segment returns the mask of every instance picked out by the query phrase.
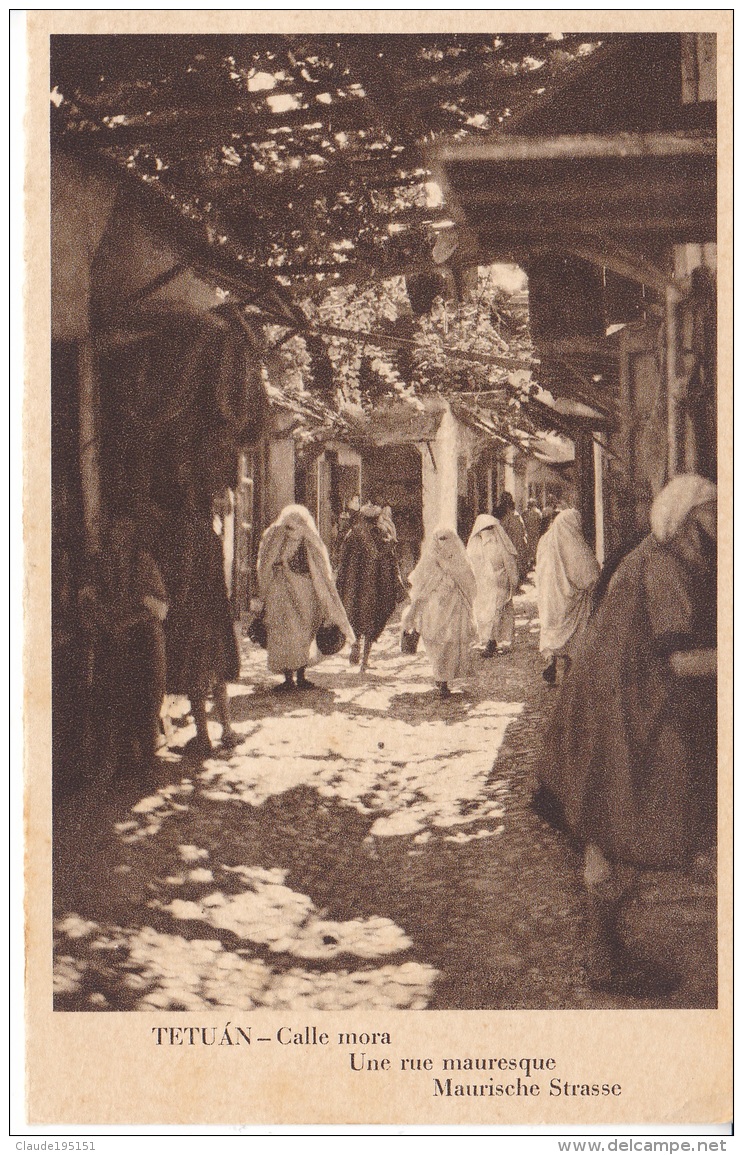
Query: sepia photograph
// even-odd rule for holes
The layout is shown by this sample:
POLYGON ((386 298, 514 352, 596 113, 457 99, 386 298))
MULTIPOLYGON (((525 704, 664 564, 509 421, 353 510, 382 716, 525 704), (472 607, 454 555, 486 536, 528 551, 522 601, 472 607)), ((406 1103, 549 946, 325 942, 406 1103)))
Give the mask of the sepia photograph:
MULTIPOLYGON (((417 1093, 411 1117, 441 1120, 448 1101, 485 1123, 485 1102, 529 1101, 530 1119, 626 1116, 627 1084, 606 1059, 566 1064, 555 1049, 561 1023, 655 1023, 659 1012, 717 1012, 720 1005, 718 854, 718 751, 718 587, 728 589, 730 556, 718 557, 718 485, 729 486, 728 449, 718 449, 718 220, 718 89, 718 32, 607 29, 591 12, 564 19, 485 19, 416 26, 414 12, 402 32, 380 12, 371 31, 335 31, 322 19, 237 31, 173 31, 50 31, 48 45, 50 314, 35 336, 48 356, 49 663, 50 934, 35 949, 58 1030, 102 1031, 129 1015, 150 1063, 231 1055, 341 1050, 344 1076, 381 1080, 390 1063, 417 1093), (405 1058, 396 1024, 441 1022, 432 1012, 479 1012, 458 1044, 405 1058), (500 1013, 529 1011, 551 1046, 501 1042, 500 1013)), ((107 1103, 100 1121, 137 1123, 155 1115, 107 1103)), ((65 1105, 62 1122, 96 1121, 95 1109, 65 1105)), ((211 1121, 198 1105, 157 1121, 211 1121)), ((42 1075, 34 1083, 37 1118, 45 1117, 42 1075)), ((730 1100, 729 1069, 721 1068, 718 1100, 730 1100)))

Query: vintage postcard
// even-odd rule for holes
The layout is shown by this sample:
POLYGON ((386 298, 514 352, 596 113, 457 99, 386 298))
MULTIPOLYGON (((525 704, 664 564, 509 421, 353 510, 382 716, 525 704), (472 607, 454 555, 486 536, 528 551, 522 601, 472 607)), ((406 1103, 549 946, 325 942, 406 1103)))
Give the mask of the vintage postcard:
POLYGON ((675 1128, 723 1134, 732 1122, 732 378, 732 13, 719 11, 191 12, 37 10, 27 14, 25 537, 25 1126, 45 1133, 123 1127, 285 1127, 675 1128))

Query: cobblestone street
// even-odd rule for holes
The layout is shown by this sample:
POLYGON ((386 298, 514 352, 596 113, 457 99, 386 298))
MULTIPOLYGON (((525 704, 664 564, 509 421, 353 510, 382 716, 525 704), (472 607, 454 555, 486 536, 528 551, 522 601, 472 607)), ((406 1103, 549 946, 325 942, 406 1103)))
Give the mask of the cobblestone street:
MULTIPOLYGON (((541 726, 557 694, 542 681, 532 586, 517 599, 517 640, 512 654, 475 661, 473 677, 444 702, 435 693, 425 652, 403 657, 394 622, 373 650, 371 668, 363 678, 348 662, 347 651, 308 671, 314 690, 276 695, 263 652, 245 640, 241 682, 231 688, 234 724, 244 740, 235 750, 221 751, 214 722, 215 755, 202 763, 178 752, 196 732, 186 716, 178 720, 151 785, 92 784, 55 802, 55 990, 59 1009, 113 1010, 204 1009, 214 1006, 323 1009, 362 1008, 564 1008, 645 1006, 650 1004, 598 995, 587 986, 582 968, 584 916, 578 853, 530 809, 541 726)), ((680 956, 685 978, 681 991, 656 1006, 714 1006, 715 886, 703 864, 695 877, 648 876, 626 920, 627 935, 652 957, 680 956)))

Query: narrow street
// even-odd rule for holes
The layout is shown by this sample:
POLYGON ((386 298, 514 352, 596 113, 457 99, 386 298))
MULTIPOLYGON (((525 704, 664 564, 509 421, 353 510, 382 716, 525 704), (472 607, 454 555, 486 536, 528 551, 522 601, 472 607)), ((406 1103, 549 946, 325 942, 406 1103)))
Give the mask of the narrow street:
MULTIPOLYGON (((215 754, 203 763, 176 752, 196 733, 187 716, 176 720, 169 748, 159 752, 157 777, 147 789, 132 783, 92 784, 55 802, 55 992, 59 1010, 205 1010, 213 1006, 324 1009, 576 1008, 645 1006, 650 1004, 596 994, 587 986, 582 968, 584 914, 578 853, 530 809, 541 726, 557 694, 542 681, 533 586, 517 599, 517 640, 511 655, 475 660, 473 676, 446 702, 437 697, 423 648, 413 657, 401 655, 395 622, 375 647, 366 677, 348 664, 347 651, 308 671, 317 688, 299 694, 274 694, 263 651, 244 640, 241 684, 231 687, 233 717, 244 742, 233 751, 221 751, 214 722, 215 754)), ((694 1007, 715 1005, 715 886, 703 863, 695 877, 649 876, 627 917, 626 934, 642 949, 663 959, 681 952, 685 980, 679 993, 655 1006, 694 1007)))

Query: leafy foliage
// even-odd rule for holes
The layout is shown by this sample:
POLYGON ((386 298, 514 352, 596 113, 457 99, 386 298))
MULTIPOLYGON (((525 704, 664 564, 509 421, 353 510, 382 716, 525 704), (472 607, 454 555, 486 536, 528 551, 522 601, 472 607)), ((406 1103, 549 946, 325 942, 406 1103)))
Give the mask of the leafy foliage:
POLYGON ((339 407, 370 408, 396 399, 416 404, 427 394, 464 395, 490 410, 515 420, 514 399, 529 391, 532 351, 528 327, 528 307, 525 290, 513 291, 520 271, 510 268, 480 269, 476 286, 461 303, 438 296, 429 315, 414 317, 407 295, 404 277, 359 287, 353 285, 330 288, 320 300, 304 299, 302 309, 315 330, 311 337, 295 336, 280 345, 285 378, 309 380, 312 390, 339 407))
POLYGON ((591 53, 597 42, 580 35, 446 35, 240 36, 56 36, 52 38, 53 132, 74 148, 97 152, 130 172, 210 240, 221 262, 238 274, 247 267, 290 276, 358 280, 408 271, 431 256, 432 224, 447 214, 446 206, 429 203, 427 153, 433 142, 477 138, 509 123, 524 103, 548 95, 550 86, 591 53))
POLYGON ((116 166, 149 195, 153 209, 182 236, 184 230, 233 292, 246 286, 248 300, 263 312, 269 348, 265 361, 290 393, 304 394, 307 381, 322 404, 371 406, 388 397, 414 399, 427 393, 491 392, 491 407, 509 406, 505 391, 511 366, 492 361, 531 358, 526 309, 482 270, 473 289, 441 284, 432 253, 438 237, 453 224, 440 189, 432 184, 428 158, 432 144, 478 138, 517 122, 520 111, 542 101, 601 44, 586 35, 532 34, 137 36, 53 36, 51 58, 53 138, 66 147, 116 166), (332 330, 352 329, 368 336, 351 340, 332 330))

